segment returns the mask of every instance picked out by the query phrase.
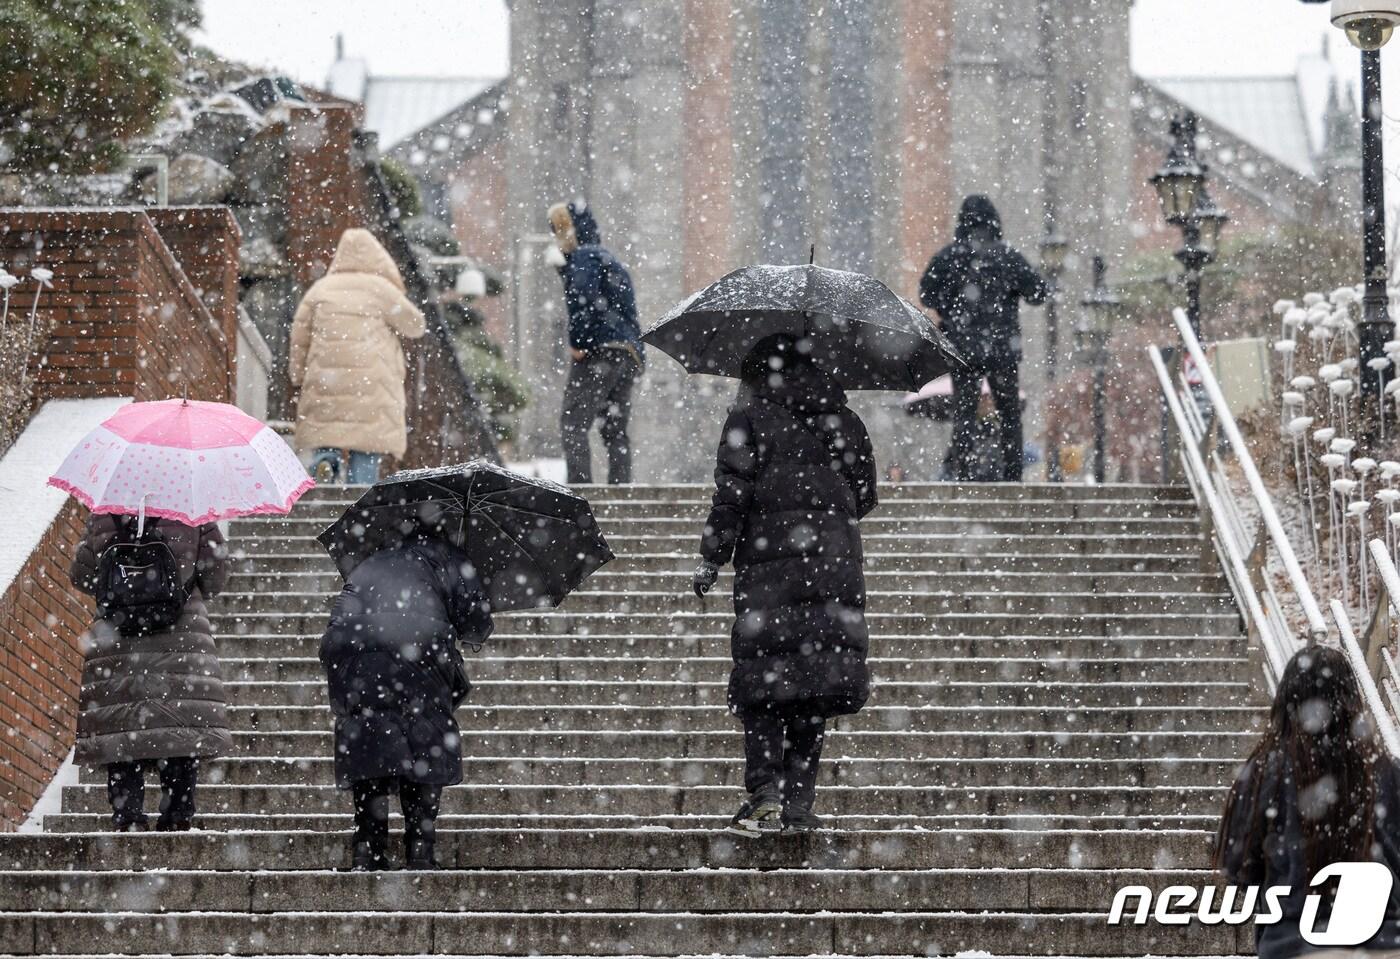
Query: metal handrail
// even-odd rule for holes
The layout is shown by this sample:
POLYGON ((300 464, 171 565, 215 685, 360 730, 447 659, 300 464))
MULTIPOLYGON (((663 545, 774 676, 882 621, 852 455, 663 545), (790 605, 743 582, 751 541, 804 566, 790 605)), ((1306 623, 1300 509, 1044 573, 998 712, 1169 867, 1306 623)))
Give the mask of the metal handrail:
MULTIPOLYGON (((1161 354, 1156 346, 1149 346, 1149 357, 1163 391, 1163 397, 1179 433, 1185 440, 1181 444, 1188 479, 1217 525, 1227 518, 1226 509, 1199 448, 1191 439, 1195 432, 1175 390, 1161 354)), ((1281 674, 1287 660, 1276 642, 1265 638, 1270 634, 1270 623, 1257 592, 1252 588, 1246 558, 1234 536, 1216 535, 1217 548, 1225 556, 1226 574, 1244 610, 1247 629, 1261 640, 1259 644, 1267 657, 1271 682, 1281 674)))
POLYGON ((1346 610, 1340 601, 1332 599, 1329 604, 1341 638, 1341 649, 1347 657, 1357 678, 1358 684, 1368 710, 1372 714, 1380 737, 1392 757, 1400 757, 1400 734, 1397 730, 1394 716, 1387 710, 1350 623, 1346 610))
POLYGON ((1174 321, 1213 407, 1214 417, 1232 446, 1272 545, 1277 552, 1286 572, 1290 585, 1302 608, 1311 638, 1316 641, 1325 640, 1329 631, 1324 617, 1295 553, 1243 437, 1229 410, 1227 402, 1212 369, 1184 311, 1177 307, 1173 312, 1174 321))

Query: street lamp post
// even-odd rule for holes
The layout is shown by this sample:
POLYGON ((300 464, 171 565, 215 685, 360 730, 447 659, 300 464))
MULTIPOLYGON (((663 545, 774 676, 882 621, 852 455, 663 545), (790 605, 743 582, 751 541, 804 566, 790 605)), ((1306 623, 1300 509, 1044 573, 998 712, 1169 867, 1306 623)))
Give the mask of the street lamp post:
POLYGON ((1173 118, 1170 124, 1173 140, 1164 165, 1149 179, 1157 193, 1165 219, 1183 232, 1183 246, 1175 252, 1175 257, 1182 265, 1187 297, 1187 315, 1194 333, 1202 340, 1203 313, 1201 299, 1201 284, 1204 268, 1216 259, 1220 231, 1228 217, 1209 196, 1207 185, 1208 167, 1199 161, 1196 144, 1198 119, 1194 113, 1188 111, 1173 118))
POLYGON ((1383 400, 1383 389, 1391 371, 1385 362, 1384 343, 1392 337, 1392 323, 1388 313, 1388 281, 1386 261, 1380 51, 1400 22, 1400 0, 1332 0, 1331 17, 1333 24, 1344 30, 1350 42, 1361 50, 1362 113, 1363 268, 1364 272, 1363 315, 1359 330, 1360 369, 1376 369, 1378 376, 1361 376, 1361 401, 1372 400, 1374 414, 1368 418, 1367 436, 1373 440, 1383 400))
POLYGON ((1106 268, 1104 260, 1100 255, 1093 258, 1093 288, 1081 302, 1085 310, 1076 329, 1077 348, 1093 368, 1092 414, 1094 435, 1094 478, 1096 483, 1103 484, 1106 474, 1106 370, 1108 359, 1108 345, 1114 319, 1120 304, 1119 298, 1105 283, 1106 268))
MULTIPOLYGON (((1047 395, 1052 394, 1057 377, 1059 346, 1058 309, 1059 279, 1064 269, 1068 244, 1062 235, 1052 228, 1040 240, 1041 267, 1048 289, 1046 300, 1046 365, 1047 395)), ((1047 478, 1050 482, 1061 482, 1063 478, 1061 469, 1059 444, 1056 432, 1053 428, 1049 431, 1046 454, 1047 478)))

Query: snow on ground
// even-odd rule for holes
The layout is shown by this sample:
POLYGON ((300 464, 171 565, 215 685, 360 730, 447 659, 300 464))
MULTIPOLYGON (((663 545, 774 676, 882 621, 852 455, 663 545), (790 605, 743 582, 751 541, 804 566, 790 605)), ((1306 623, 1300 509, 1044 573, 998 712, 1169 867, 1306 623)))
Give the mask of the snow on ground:
POLYGON ((123 397, 48 401, 39 411, 13 445, 0 460, 0 514, 7 518, 0 526, 0 596, 5 592, 23 567, 64 504, 68 494, 47 485, 47 480, 59 467, 68 453, 80 439, 131 400, 123 397))
POLYGON ((43 820, 46 815, 55 815, 61 812, 62 791, 65 786, 76 786, 79 781, 79 768, 74 762, 74 751, 70 749, 63 762, 24 822, 16 831, 26 834, 42 832, 43 820))

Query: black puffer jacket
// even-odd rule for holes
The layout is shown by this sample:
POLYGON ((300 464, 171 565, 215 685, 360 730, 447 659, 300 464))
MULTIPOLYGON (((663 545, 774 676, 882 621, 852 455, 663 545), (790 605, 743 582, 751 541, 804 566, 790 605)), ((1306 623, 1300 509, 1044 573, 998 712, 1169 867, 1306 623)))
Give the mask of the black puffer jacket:
MULTIPOLYGON (((1303 940, 1299 926, 1307 896, 1317 890, 1308 887, 1298 788, 1293 776, 1291 763, 1279 753, 1260 760, 1252 760, 1243 766, 1233 787, 1236 813, 1221 825, 1221 865, 1228 881, 1241 886, 1289 886, 1292 892, 1280 902, 1284 918, 1276 924, 1256 926, 1256 946, 1259 959, 1288 959, 1321 949, 1303 940), (1245 799, 1253 795, 1260 797, 1259 813, 1267 817, 1267 827, 1256 830, 1252 804, 1245 799)), ((1393 874, 1400 872, 1400 808, 1400 769, 1392 758, 1378 758, 1375 770, 1375 794, 1376 810, 1372 859, 1386 864, 1393 874)), ((1393 953, 1400 948, 1400 882, 1392 886, 1383 924, 1374 937, 1356 949, 1393 953)), ((1316 928, 1323 929, 1332 907, 1324 898, 1316 928)))
POLYGON ((858 520, 876 506, 876 472, 869 435, 860 419, 845 406, 845 393, 827 375, 809 365, 800 365, 748 379, 724 426, 715 469, 716 491, 701 546, 702 557, 720 567, 733 558, 736 572, 734 598, 736 618, 731 639, 734 664, 729 684, 729 704, 735 712, 799 705, 817 715, 832 716, 859 711, 869 694, 863 557, 858 520))
POLYGON ((939 312, 946 337, 975 370, 1018 364, 1021 353, 1019 301, 1040 304, 1048 294, 1048 286, 1021 254, 1004 243, 999 213, 987 197, 973 194, 963 202, 953 243, 940 250, 932 259, 920 282, 920 300, 927 307, 939 312))
POLYGON ((437 539, 426 539, 376 553, 354 569, 335 603, 319 655, 327 673, 331 705, 335 718, 335 761, 337 784, 346 789, 358 779, 397 777, 424 784, 450 785, 461 781, 460 732, 452 712, 470 689, 456 642, 481 643, 491 634, 492 622, 483 594, 464 552, 437 539))
MULTIPOLYGON (((228 573, 227 548, 216 524, 193 527, 171 520, 147 520, 146 538, 166 542, 179 565, 181 578, 192 586, 181 616, 171 629, 146 635, 124 636, 111 623, 98 618, 84 637, 85 659, 82 680, 75 758, 82 765, 192 756, 208 758, 228 753, 232 748, 218 654, 204 600, 223 590, 228 573)), ((89 517, 70 572, 72 584, 89 595, 95 592, 101 553, 116 539, 130 518, 97 513, 89 517)))

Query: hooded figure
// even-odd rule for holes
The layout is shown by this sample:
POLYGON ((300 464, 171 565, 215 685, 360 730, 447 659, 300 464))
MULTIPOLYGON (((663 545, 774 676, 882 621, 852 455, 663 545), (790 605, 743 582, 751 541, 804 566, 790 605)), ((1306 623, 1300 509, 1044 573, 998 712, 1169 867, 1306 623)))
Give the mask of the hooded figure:
POLYGON ((716 492, 700 546, 703 564, 696 575, 695 590, 703 595, 714 583, 718 568, 733 559, 735 620, 731 637, 733 665, 728 688, 729 705, 745 725, 746 787, 750 796, 730 826, 737 833, 751 835, 779 828, 806 830, 819 824, 811 812, 825 719, 860 710, 869 694, 862 545, 857 521, 876 506, 876 471, 870 439, 862 421, 845 405, 845 393, 830 376, 809 361, 791 336, 778 335, 759 341, 745 362, 739 397, 723 427, 715 472, 716 492))
POLYGON ((558 270, 563 281, 571 361, 561 415, 561 435, 569 484, 592 483, 588 434, 594 422, 601 419, 600 435, 607 449, 609 484, 632 482, 632 459, 628 431, 633 387, 642 367, 643 355, 632 280, 626 268, 601 243, 597 222, 582 200, 551 207, 547 216, 563 261, 558 270))
POLYGON ((1018 365, 1021 357, 1020 300, 1039 305, 1048 294, 1048 286, 1022 255, 1003 242, 999 213, 987 196, 970 195, 961 206, 954 242, 935 254, 920 283, 920 301, 942 317, 942 329, 968 365, 953 371, 955 396, 953 452, 959 480, 973 479, 972 461, 977 407, 982 378, 986 379, 996 405, 1000 428, 1003 467, 1002 480, 1019 481, 1022 475, 1023 453, 1018 365))
POLYGON ((423 314, 406 298, 403 280, 392 258, 367 229, 353 228, 345 231, 326 275, 312 285, 298 306, 291 333, 289 372, 292 383, 302 389, 297 403, 296 446, 317 451, 316 465, 329 464, 330 470, 318 469, 321 481, 339 477, 340 449, 352 450, 349 482, 372 482, 377 479, 379 455, 403 456, 407 443, 405 386, 406 362, 399 338, 416 339, 426 330, 423 314))
POLYGON ((494 628, 483 592, 462 549, 432 537, 423 537, 373 554, 352 571, 334 605, 320 649, 335 721, 335 768, 338 787, 353 790, 356 824, 352 856, 357 868, 382 868, 388 839, 388 795, 398 791, 404 814, 407 860, 411 866, 432 867, 434 827, 441 787, 461 782, 461 735, 453 712, 470 690, 457 642, 481 644, 494 628))
MULTIPOLYGON (((85 657, 80 695, 75 761, 84 765, 106 765, 114 826, 120 831, 145 829, 143 763, 158 766, 163 791, 158 831, 187 831, 195 813, 194 796, 198 759, 220 756, 232 749, 219 658, 204 600, 223 590, 227 576, 227 548, 216 524, 191 527, 172 520, 147 518, 144 539, 165 542, 176 561, 189 594, 178 621, 168 629, 140 635, 124 636, 113 623, 98 618, 84 637, 85 657)), ((100 556, 136 518, 103 514, 90 515, 70 571, 70 581, 90 596, 98 589, 100 556)))

